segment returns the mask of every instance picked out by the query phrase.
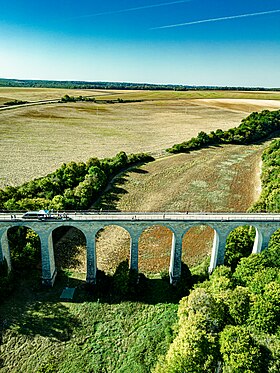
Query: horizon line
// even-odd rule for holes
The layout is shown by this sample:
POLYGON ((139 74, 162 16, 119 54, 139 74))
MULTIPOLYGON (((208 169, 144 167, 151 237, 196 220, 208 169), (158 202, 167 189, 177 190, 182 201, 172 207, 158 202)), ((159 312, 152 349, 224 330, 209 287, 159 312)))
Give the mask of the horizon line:
POLYGON ((124 80, 120 81, 104 80, 87 80, 79 79, 75 80, 71 79, 43 79, 35 78, 37 79, 27 78, 8 78, 0 77, 0 80, 18 81, 29 82, 27 81, 42 82, 47 82, 78 83, 82 83, 95 84, 102 83, 125 84, 132 84, 160 86, 186 87, 190 89, 195 88, 201 88, 222 89, 227 88, 230 90, 231 88, 239 90, 240 89, 245 89, 276 90, 280 90, 280 87, 274 86, 273 87, 256 85, 239 85, 241 84, 236 85, 226 84, 222 85, 216 84, 195 84, 173 83, 155 83, 130 81, 124 80))

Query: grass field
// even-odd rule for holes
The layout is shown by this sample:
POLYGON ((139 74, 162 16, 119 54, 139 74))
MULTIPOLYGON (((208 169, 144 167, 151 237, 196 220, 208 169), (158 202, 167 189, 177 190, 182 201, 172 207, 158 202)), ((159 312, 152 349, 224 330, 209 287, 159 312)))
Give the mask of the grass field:
POLYGON ((115 302, 111 299, 100 299, 85 292, 79 285, 79 280, 67 282, 63 279, 58 280, 53 289, 48 290, 37 288, 24 281, 10 300, 0 305, 0 373, 26 373, 59 372, 68 373, 101 372, 149 372, 156 362, 158 355, 165 353, 172 338, 172 326, 176 319, 178 300, 172 294, 167 283, 152 283, 147 291, 144 299, 140 302, 115 302), (63 286, 77 286, 74 302, 62 302, 60 296, 63 286))

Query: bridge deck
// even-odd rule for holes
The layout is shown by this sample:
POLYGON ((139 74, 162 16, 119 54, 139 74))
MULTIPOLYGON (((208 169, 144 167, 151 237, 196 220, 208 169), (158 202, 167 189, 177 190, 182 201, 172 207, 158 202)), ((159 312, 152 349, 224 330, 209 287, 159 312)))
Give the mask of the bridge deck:
POLYGON ((38 218, 26 219, 22 218, 23 213, 0 213, 0 221, 9 221, 13 222, 18 221, 45 221, 54 222, 67 220, 80 221, 100 221, 98 222, 107 221, 135 221, 133 220, 142 221, 203 221, 207 222, 216 221, 256 221, 260 222, 262 221, 267 222, 271 221, 276 222, 280 221, 280 214, 262 213, 211 213, 205 212, 201 213, 187 212, 92 212, 66 213, 67 217, 54 215, 48 215, 44 218, 38 218))

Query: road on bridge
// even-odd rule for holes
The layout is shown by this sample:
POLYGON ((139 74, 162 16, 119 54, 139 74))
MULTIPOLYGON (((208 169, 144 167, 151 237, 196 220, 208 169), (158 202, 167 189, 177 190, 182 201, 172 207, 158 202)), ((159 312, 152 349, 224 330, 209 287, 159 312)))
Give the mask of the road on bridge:
POLYGON ((217 221, 245 221, 243 222, 252 221, 264 222, 273 221, 280 221, 280 214, 262 213, 227 213, 189 212, 87 212, 89 211, 82 212, 62 212, 50 214, 46 214, 45 216, 37 218, 23 218, 23 212, 18 212, 0 213, 0 221, 12 221, 10 222, 21 221, 25 222, 32 221, 72 221, 104 221, 108 220, 113 221, 202 221, 206 222, 217 221))

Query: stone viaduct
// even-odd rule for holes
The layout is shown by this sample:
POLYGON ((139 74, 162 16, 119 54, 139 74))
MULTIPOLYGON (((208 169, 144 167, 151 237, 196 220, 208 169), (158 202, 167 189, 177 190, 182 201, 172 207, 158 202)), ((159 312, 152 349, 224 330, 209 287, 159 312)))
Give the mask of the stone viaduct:
POLYGON ((41 242, 42 276, 42 284, 52 287, 56 274, 53 245, 53 231, 61 226, 74 227, 83 232, 86 242, 86 249, 87 267, 86 282, 94 284, 96 280, 97 261, 95 245, 97 233, 105 226, 116 225, 125 229, 130 234, 130 268, 138 270, 138 244, 139 238, 144 230, 152 226, 162 226, 168 228, 172 233, 172 245, 170 249, 170 263, 169 270, 171 284, 180 278, 181 270, 182 241, 185 234, 191 227, 203 225, 210 226, 214 231, 214 238, 209 271, 213 271, 217 265, 223 264, 224 260, 226 239, 230 232, 237 227, 246 225, 253 226, 256 231, 253 253, 258 253, 267 247, 272 234, 280 228, 280 214, 210 213, 125 213, 85 213, 68 214, 69 220, 63 220, 59 219, 27 220, 6 214, 0 214, 0 261, 6 260, 10 269, 12 265, 7 233, 11 227, 22 226, 30 228, 38 234, 41 242))

